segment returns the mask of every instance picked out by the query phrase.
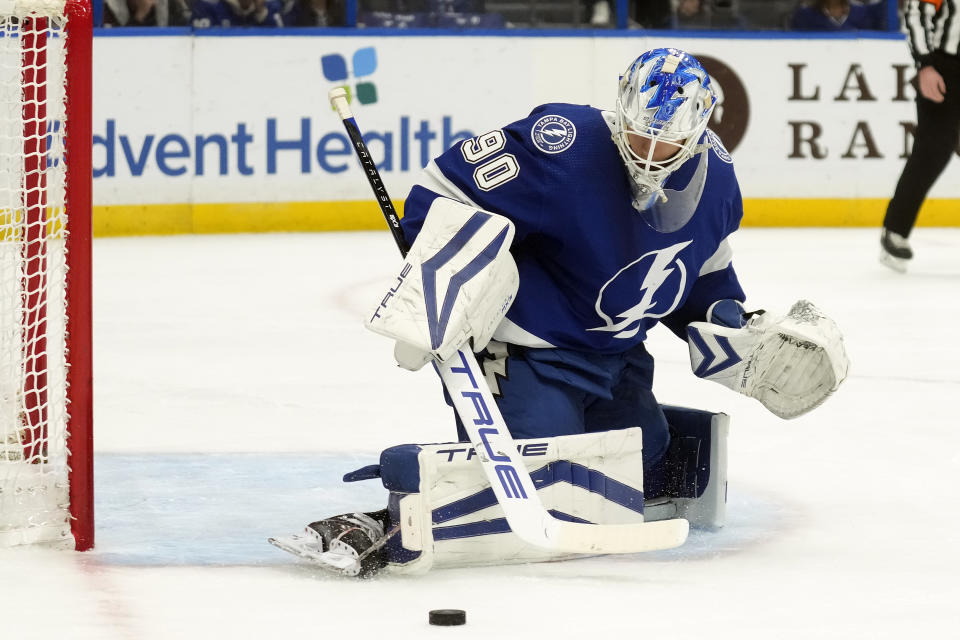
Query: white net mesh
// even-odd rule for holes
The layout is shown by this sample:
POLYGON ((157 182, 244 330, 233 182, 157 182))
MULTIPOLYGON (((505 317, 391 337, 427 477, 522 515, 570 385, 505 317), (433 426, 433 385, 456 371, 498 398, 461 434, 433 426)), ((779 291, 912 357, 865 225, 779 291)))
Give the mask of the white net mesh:
POLYGON ((64 203, 65 166, 63 149, 64 95, 64 2, 0 1, 0 546, 38 542, 71 542, 68 503, 66 366, 65 348, 66 292, 65 238, 68 227, 64 203))

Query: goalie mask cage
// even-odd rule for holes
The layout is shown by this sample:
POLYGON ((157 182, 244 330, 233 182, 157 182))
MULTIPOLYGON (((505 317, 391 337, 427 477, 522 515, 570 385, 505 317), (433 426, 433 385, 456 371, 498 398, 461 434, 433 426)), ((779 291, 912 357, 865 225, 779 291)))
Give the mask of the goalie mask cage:
POLYGON ((34 543, 52 543, 84 550, 93 546, 91 316, 91 92, 92 26, 90 0, 0 0, 0 547, 34 543))

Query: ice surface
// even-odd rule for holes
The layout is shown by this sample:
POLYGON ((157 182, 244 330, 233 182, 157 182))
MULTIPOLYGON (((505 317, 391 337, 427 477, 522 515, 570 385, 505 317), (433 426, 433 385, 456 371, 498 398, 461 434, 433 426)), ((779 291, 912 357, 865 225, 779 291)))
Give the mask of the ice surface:
POLYGON ((97 549, 83 554, 35 549, 0 550, 0 639, 397 638, 576 638, 580 637, 738 639, 954 637, 959 627, 960 519, 958 515, 960 356, 955 327, 960 314, 960 230, 919 228, 912 238, 917 256, 905 277, 877 264, 878 230, 750 229, 734 236, 735 261, 751 307, 783 312, 800 296, 810 299, 835 318, 845 333, 852 374, 834 398, 808 416, 784 423, 747 398, 691 376, 685 346, 664 329, 656 329, 647 344, 659 363, 655 388, 661 401, 731 414, 729 525, 718 534, 693 533, 685 547, 667 552, 512 567, 438 571, 422 577, 352 581, 328 577, 265 543, 269 535, 295 532, 312 519, 352 509, 381 507, 385 492, 374 482, 345 485, 338 480, 345 471, 373 462, 382 448, 403 442, 450 440, 450 415, 431 371, 411 373, 392 367, 390 342, 363 330, 360 322, 398 262, 387 232, 97 239, 94 250, 97 549), (427 611, 438 608, 463 608, 469 623, 456 631, 427 625, 427 611))

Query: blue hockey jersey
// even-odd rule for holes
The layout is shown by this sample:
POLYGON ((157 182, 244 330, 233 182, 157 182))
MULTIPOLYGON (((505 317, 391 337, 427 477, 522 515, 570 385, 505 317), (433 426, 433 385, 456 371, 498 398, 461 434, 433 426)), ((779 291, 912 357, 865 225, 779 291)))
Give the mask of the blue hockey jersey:
POLYGON ((519 293, 493 338, 506 342, 533 347, 558 347, 600 353, 623 353, 644 340, 649 329, 661 321, 682 338, 687 323, 704 319, 711 304, 719 299, 745 299, 732 265, 727 236, 738 228, 742 215, 742 201, 731 158, 715 135, 708 130, 701 141, 708 157, 694 156, 669 177, 664 187, 681 189, 690 181, 704 159, 707 163, 702 195, 689 221, 677 230, 665 234, 652 228, 634 206, 630 178, 611 136, 611 127, 601 110, 583 105, 548 104, 535 108, 527 118, 454 146, 430 163, 406 200, 402 228, 412 244, 435 197, 446 196, 507 217, 517 226, 512 250, 520 275, 519 293))

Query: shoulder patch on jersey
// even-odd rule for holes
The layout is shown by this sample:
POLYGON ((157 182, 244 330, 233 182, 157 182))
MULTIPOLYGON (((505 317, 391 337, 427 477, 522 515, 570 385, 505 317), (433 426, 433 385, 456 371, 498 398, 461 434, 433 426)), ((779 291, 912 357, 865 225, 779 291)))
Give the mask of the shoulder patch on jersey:
POLYGON ((535 146, 542 151, 549 154, 561 153, 571 147, 576 137, 576 128, 572 121, 562 116, 556 115, 546 115, 536 121, 531 130, 531 138, 535 146))
POLYGON ((707 138, 713 147, 715 153, 724 163, 732 164, 733 161, 731 156, 724 146, 719 136, 709 129, 706 132, 707 138))

